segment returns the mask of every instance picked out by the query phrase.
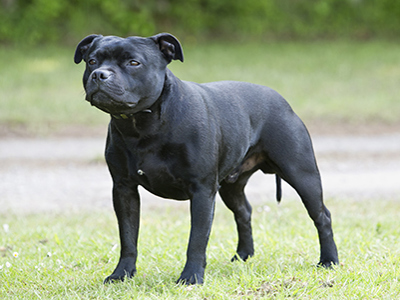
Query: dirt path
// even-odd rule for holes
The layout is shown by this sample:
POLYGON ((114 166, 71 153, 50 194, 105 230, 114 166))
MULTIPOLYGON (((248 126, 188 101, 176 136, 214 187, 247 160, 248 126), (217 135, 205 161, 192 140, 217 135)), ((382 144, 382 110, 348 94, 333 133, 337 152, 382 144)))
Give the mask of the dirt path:
MULTIPOLYGON (((105 137, 91 138, 37 139, 17 138, 6 138, 0 139, 0 212, 23 213, 74 210, 111 208, 111 180, 106 166, 102 158, 105 141, 105 137)), ((325 198, 380 199, 387 198, 400 200, 400 133, 393 133, 368 136, 314 136, 313 140, 319 166, 322 175, 325 198)), ((274 201, 275 189, 274 177, 256 173, 247 187, 248 198, 254 204, 274 201)), ((160 205, 174 205, 175 201, 166 201, 142 191, 143 206, 160 205)), ((283 198, 298 198, 293 189, 285 184, 283 188, 283 198)))

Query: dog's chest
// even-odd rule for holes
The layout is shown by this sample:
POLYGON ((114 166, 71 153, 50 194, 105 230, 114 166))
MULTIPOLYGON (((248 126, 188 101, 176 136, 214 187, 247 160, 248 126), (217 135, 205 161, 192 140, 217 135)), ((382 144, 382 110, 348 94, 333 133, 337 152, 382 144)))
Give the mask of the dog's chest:
POLYGON ((155 147, 147 147, 144 149, 137 148, 131 151, 131 156, 129 162, 129 168, 130 176, 146 189, 156 195, 167 198, 180 199, 189 199, 189 188, 191 180, 190 172, 190 166, 187 161, 187 150, 185 144, 166 143, 155 147))

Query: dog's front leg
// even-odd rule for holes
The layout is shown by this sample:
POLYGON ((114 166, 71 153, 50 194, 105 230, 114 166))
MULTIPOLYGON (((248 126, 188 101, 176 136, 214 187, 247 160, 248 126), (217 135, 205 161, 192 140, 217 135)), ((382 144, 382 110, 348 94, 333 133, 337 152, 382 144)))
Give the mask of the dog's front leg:
POLYGON ((202 193, 198 193, 192 198, 190 203, 191 219, 191 228, 189 242, 187 252, 187 260, 183 271, 177 283, 192 284, 203 284, 204 273, 206 265, 206 250, 213 220, 214 215, 215 197, 215 193, 211 194, 207 191, 202 193))
POLYGON ((113 273, 105 279, 105 283, 114 281, 115 280, 123 280, 126 275, 129 278, 134 276, 136 272, 137 246, 140 216, 140 200, 137 186, 131 187, 121 184, 114 184, 113 191, 113 199, 114 209, 118 220, 121 248, 119 263, 113 273))

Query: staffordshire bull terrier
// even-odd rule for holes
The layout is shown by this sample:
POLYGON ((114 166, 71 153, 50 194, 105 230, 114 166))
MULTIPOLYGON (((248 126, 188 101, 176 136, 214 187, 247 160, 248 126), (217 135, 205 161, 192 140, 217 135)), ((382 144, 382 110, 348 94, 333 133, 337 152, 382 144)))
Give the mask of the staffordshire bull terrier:
POLYGON ((92 35, 86 37, 77 46, 74 58, 76 64, 84 60, 86 64, 83 81, 87 101, 101 110, 111 115, 105 152, 106 161, 113 180, 113 203, 118 222, 121 245, 120 260, 114 272, 104 280, 110 282, 134 276, 136 271, 137 247, 140 213, 139 185, 159 197, 190 201, 191 225, 186 264, 177 282, 188 284, 203 284, 206 261, 206 250, 214 214, 215 197, 218 191, 225 205, 234 213, 238 234, 237 254, 231 260, 245 260, 254 255, 251 221, 252 209, 244 193, 244 188, 251 175, 258 170, 268 174, 276 174, 277 194, 278 202, 281 197, 281 178, 291 185, 298 193, 317 229, 320 243, 320 265, 328 267, 339 262, 331 224, 331 215, 323 202, 321 182, 309 134, 304 124, 281 95, 267 87, 248 83, 228 81, 200 84, 179 80, 166 66, 173 60, 184 60, 181 45, 175 37, 165 32, 148 38, 92 35))

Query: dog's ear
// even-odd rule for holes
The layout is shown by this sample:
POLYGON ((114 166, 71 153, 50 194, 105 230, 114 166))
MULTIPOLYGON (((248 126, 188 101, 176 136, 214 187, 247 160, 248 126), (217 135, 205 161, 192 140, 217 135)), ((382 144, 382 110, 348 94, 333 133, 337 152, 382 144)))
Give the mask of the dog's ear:
POLYGON ((77 64, 79 64, 82 60, 85 53, 89 48, 95 38, 100 37, 102 36, 100 35, 90 35, 86 37, 78 44, 78 45, 75 52, 74 58, 74 62, 77 64))
POLYGON ((183 52, 180 42, 173 35, 166 33, 161 33, 156 35, 151 37, 151 38, 158 46, 160 50, 169 63, 173 60, 179 60, 182 62, 184 61, 183 52))

